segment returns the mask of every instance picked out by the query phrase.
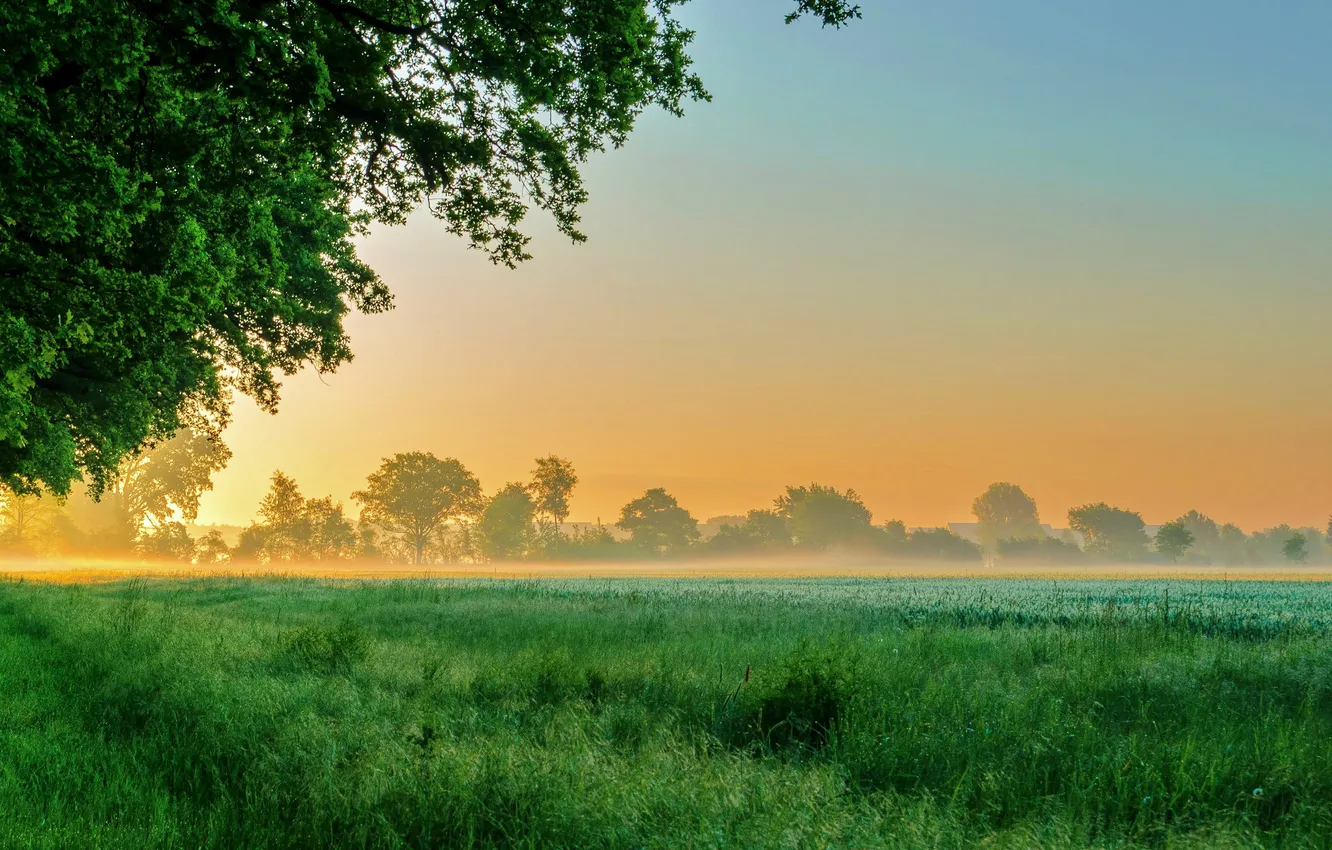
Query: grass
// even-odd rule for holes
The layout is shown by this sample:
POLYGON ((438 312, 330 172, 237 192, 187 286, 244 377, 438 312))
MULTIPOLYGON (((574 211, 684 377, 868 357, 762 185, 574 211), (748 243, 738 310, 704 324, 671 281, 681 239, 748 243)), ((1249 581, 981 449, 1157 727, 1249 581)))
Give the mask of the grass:
POLYGON ((1320 583, 914 580, 320 581, 211 578, 88 586, 5 582, 0 592, 0 845, 22 847, 1134 847, 1299 847, 1332 845, 1332 587, 1320 583))

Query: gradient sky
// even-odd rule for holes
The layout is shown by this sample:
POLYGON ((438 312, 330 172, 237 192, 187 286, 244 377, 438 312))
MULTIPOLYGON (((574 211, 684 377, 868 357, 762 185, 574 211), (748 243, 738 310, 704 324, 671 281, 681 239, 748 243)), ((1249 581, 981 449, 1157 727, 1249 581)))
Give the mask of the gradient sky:
POLYGON ((1332 2, 1200 0, 864 2, 864 20, 840 32, 780 22, 788 4, 774 0, 695 0, 684 16, 698 31, 696 63, 715 99, 680 118, 647 114, 627 146, 590 163, 585 246, 568 246, 534 213, 534 259, 516 271, 495 268, 424 215, 363 240, 363 255, 397 292, 396 311, 349 322, 357 359, 334 376, 290 378, 276 418, 240 400, 227 439, 236 456, 204 500, 200 522, 248 523, 274 469, 294 475, 307 493, 346 499, 385 454, 417 448, 462 459, 490 490, 528 475, 534 456, 555 452, 571 458, 582 476, 572 518, 613 520, 620 506, 648 486, 666 486, 699 518, 768 505, 784 484, 814 480, 858 489, 879 519, 924 526, 969 519, 970 500, 995 479, 1022 484, 1056 526, 1069 506, 1107 499, 1159 523, 1193 507, 1251 529, 1281 522, 1323 524, 1332 508, 1332 119, 1332 2))

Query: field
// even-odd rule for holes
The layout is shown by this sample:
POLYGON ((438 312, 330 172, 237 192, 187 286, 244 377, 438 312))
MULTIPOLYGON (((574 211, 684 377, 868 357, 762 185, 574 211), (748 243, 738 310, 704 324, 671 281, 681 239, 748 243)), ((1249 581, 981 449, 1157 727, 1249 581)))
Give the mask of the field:
POLYGON ((18 847, 677 847, 1306 847, 1332 844, 1332 586, 1319 582, 929 578, 377 580, 212 577, 63 585, 12 579, 0 585, 0 843, 18 847))

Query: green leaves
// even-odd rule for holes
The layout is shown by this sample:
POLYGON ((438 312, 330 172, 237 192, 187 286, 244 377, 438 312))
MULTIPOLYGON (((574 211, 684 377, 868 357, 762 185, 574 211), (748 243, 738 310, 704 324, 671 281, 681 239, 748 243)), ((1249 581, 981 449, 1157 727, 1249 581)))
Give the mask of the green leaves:
MULTIPOLYGON (((652 105, 680 115, 686 102, 708 97, 686 51, 694 35, 673 17, 676 0, 290 0, 230 0, 52 3, 45 0, 12 0, 0 29, 0 331, 0 482, 63 491, 83 473, 100 488, 125 454, 188 423, 214 432, 226 424, 231 388, 250 395, 269 410, 279 402, 280 377, 308 365, 330 372, 352 356, 342 323, 349 309, 377 312, 392 305, 387 287, 357 256, 352 239, 372 220, 395 224, 423 202, 446 228, 509 267, 529 257, 523 223, 530 207, 545 211, 568 238, 580 242, 579 211, 587 196, 579 168, 593 152, 624 143, 642 111, 652 105)), ((839 0, 799 0, 791 19, 808 13, 830 26, 859 15, 839 0)))

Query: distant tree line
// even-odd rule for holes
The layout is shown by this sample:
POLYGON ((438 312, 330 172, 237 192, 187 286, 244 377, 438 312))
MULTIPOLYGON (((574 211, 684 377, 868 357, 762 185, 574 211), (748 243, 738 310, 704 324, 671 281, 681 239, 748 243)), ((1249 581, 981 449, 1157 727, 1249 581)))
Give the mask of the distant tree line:
POLYGON ((1120 562, 1162 562, 1229 566, 1317 563, 1332 563, 1332 517, 1325 530, 1282 525, 1249 534, 1233 524, 1218 525, 1212 518, 1193 510, 1158 527, 1150 536, 1141 514, 1099 501, 1072 508, 1067 513, 1068 527, 1061 536, 1050 536, 1041 525, 1035 501, 1014 484, 996 482, 972 503, 981 542, 988 556, 1001 561, 1054 562, 1068 563, 1083 559, 1120 562))
POLYGON ((216 529, 200 536, 192 527, 201 497, 231 454, 217 439, 188 430, 123 462, 97 501, 77 492, 65 498, 0 490, 0 550, 19 555, 135 555, 148 559, 200 564, 373 560, 418 564, 504 561, 642 559, 698 556, 717 557, 847 550, 898 558, 997 563, 1156 562, 1237 565, 1332 562, 1332 518, 1326 530, 1281 526, 1250 534, 1193 510, 1149 533, 1141 514, 1099 501, 1069 509, 1066 528, 1052 535, 1042 524, 1036 502, 1016 484, 996 482, 973 501, 974 533, 960 534, 946 527, 909 529, 898 519, 876 524, 858 492, 817 483, 787 487, 768 508, 750 510, 745 516, 711 518, 704 526, 664 488, 652 488, 625 504, 612 525, 569 524, 570 504, 579 479, 571 462, 555 455, 536 459, 529 480, 507 483, 488 496, 477 478, 460 460, 409 451, 386 458, 352 497, 360 512, 355 518, 329 496, 306 498, 293 478, 275 471, 254 522, 229 540, 216 529))

